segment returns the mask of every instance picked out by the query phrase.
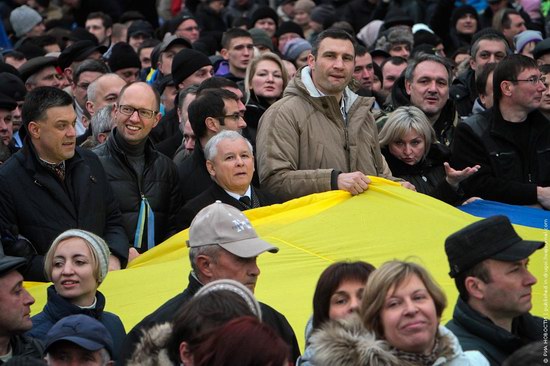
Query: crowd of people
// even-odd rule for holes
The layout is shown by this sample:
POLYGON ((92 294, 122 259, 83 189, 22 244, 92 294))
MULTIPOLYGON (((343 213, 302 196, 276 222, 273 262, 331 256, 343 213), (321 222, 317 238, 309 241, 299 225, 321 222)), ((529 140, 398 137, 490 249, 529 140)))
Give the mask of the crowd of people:
POLYGON ((521 240, 505 217, 498 216, 473 224, 448 238, 445 245, 451 272, 460 295, 450 324, 439 324, 447 297, 422 265, 392 260, 375 269, 369 262, 334 263, 321 275, 313 301, 313 316, 306 332, 306 348, 301 353, 293 330, 282 313, 254 299, 253 291, 259 272, 256 256, 279 249, 260 239, 241 211, 279 203, 310 194, 342 189, 355 196, 369 190, 370 175, 389 179, 406 188, 456 206, 482 199, 549 210, 550 202, 550 45, 547 1, 535 0, 271 0, 159 0, 4 0, 0 5, 0 278, 0 363, 46 362, 55 366, 64 360, 93 360, 94 364, 275 365, 485 365, 516 364, 510 357, 541 356, 542 319, 530 315, 532 287, 537 280, 527 269, 528 257, 545 244, 521 240), (127 332, 117 315, 104 311, 106 300, 98 288, 109 271, 125 268, 129 262, 187 227, 190 231, 189 256, 192 267, 187 288, 127 332), (51 281, 44 310, 29 320, 29 307, 34 301, 22 286, 22 281, 51 281))

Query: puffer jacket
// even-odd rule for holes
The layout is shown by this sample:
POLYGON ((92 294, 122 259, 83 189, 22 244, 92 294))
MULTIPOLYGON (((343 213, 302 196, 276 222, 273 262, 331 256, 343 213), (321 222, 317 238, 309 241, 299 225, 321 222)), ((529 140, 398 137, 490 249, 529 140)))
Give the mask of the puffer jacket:
MULTIPOLYGON (((376 336, 364 328, 358 314, 354 314, 343 320, 328 322, 311 336, 312 357, 310 365, 319 366, 356 366, 360 365, 379 366, 412 366, 416 364, 398 358, 390 344, 384 340, 376 339, 376 336)), ((478 351, 463 351, 453 333, 443 326, 439 326, 438 358, 431 366, 489 366, 488 360, 478 351)))
POLYGON ((303 67, 285 89, 283 98, 275 103, 263 114, 258 128, 257 143, 258 165, 261 187, 286 200, 314 193, 328 191, 336 188, 331 184, 333 171, 346 172, 360 171, 365 174, 394 179, 380 151, 378 136, 371 110, 374 98, 360 97, 347 88, 345 92, 346 96, 347 124, 342 115, 339 102, 332 96, 320 96, 312 82, 309 67, 303 67))
MULTIPOLYGON (((115 195, 119 202, 122 213, 124 226, 129 239, 133 242, 136 230, 142 197, 147 199, 154 213, 155 225, 155 244, 159 244, 183 228, 178 224, 177 216, 182 206, 181 190, 177 171, 173 162, 168 158, 155 150, 152 143, 148 141, 145 148, 145 162, 142 180, 138 181, 137 174, 131 166, 124 152, 116 143, 115 136, 117 132, 115 127, 108 141, 92 150, 98 155, 115 195)), ((143 237, 145 242, 138 251, 143 251, 147 248, 146 237, 145 233, 143 237)))

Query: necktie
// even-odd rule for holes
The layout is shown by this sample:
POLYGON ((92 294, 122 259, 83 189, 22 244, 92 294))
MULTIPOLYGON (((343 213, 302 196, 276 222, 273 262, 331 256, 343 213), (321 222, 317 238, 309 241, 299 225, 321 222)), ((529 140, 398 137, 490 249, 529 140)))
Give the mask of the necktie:
POLYGON ((239 198, 239 201, 248 209, 252 208, 252 203, 250 197, 246 196, 243 196, 239 198))

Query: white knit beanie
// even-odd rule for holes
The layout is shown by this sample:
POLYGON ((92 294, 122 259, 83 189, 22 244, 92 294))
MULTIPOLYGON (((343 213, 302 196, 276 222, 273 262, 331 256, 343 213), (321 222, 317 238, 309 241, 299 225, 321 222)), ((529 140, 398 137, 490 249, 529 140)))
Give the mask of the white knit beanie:
POLYGON ((52 243, 52 247, 56 246, 62 241, 69 238, 77 237, 82 239, 89 243, 93 249, 98 259, 100 269, 99 274, 98 283, 102 283, 106 276, 108 271, 108 268, 110 253, 109 249, 106 243, 102 238, 95 234, 84 230, 78 229, 69 229, 58 236, 52 243))
POLYGON ((41 16, 37 11, 27 5, 23 5, 13 10, 10 14, 10 22, 15 33, 17 37, 22 37, 43 20, 41 16))

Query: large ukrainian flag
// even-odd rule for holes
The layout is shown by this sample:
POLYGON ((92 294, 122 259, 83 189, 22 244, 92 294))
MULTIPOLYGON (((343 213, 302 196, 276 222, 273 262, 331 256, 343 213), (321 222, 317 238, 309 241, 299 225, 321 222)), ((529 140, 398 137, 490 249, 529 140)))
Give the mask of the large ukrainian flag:
MULTIPOLYGON (((457 294, 454 283, 448 276, 449 268, 444 249, 445 238, 452 233, 480 219, 430 197, 404 189, 397 184, 371 176, 373 182, 367 192, 354 197, 344 191, 334 191, 312 195, 277 205, 252 210, 245 212, 260 236, 280 248, 278 254, 264 253, 257 259, 261 272, 256 291, 257 298, 285 314, 293 327, 302 346, 304 342, 303 335, 305 324, 311 313, 313 292, 320 273, 332 262, 344 260, 364 260, 377 266, 390 259, 411 259, 425 265, 447 294, 449 305, 443 316, 444 324, 451 316, 457 294)), ((110 273, 100 288, 107 299, 107 310, 115 313, 121 317, 128 332, 139 321, 169 299, 185 289, 190 268, 187 249, 185 245, 188 235, 187 229, 134 260, 127 269, 110 273)), ((533 313, 548 318, 548 245, 531 256, 530 269, 539 281, 534 288, 533 313)), ((549 214, 540 210, 527 209, 516 213, 516 217, 533 216, 538 228, 516 225, 516 231, 525 239, 547 241, 549 214)), ((47 284, 39 284, 29 289, 37 301, 32 309, 34 315, 40 312, 45 303, 47 284)))

